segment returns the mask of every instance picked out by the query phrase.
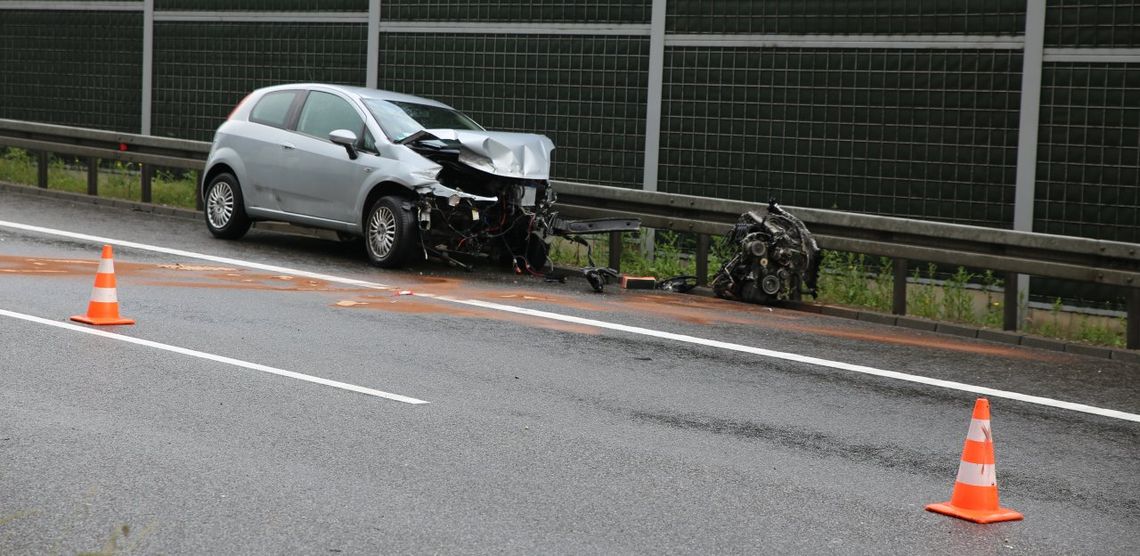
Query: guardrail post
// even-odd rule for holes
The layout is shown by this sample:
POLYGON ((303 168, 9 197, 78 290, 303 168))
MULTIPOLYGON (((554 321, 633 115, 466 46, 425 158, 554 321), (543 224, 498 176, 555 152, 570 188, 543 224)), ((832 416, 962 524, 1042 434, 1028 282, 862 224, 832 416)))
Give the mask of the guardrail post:
POLYGON ((98 196, 98 159, 95 157, 89 157, 87 161, 87 195, 98 196))
POLYGON ((1126 347, 1129 349, 1140 349, 1140 288, 1130 288, 1127 305, 1126 322, 1126 347))
POLYGON ((37 153, 37 183, 40 188, 48 188, 48 173, 49 153, 45 151, 42 151, 37 153))
POLYGON ((892 313, 896 315, 906 315, 907 295, 908 260, 903 258, 892 258, 893 280, 892 313))
POLYGON ((696 268, 697 284, 701 286, 706 286, 708 282, 708 257, 709 253, 710 239, 707 234, 698 234, 697 240, 696 261, 696 268))
POLYGON ((609 267, 620 272, 620 266, 622 251, 622 239, 621 232, 614 231, 609 233, 609 267))
POLYGON ((146 164, 142 164, 140 173, 141 183, 141 202, 148 203, 152 202, 152 190, 153 166, 146 164))
POLYGON ((1020 322, 1020 316, 1019 312, 1020 308, 1019 289, 1018 285, 1020 276, 1020 273, 1008 272, 1005 275, 1005 282, 1003 300, 1004 305, 1003 310, 1003 330, 1010 331, 1014 331, 1018 330, 1020 322))
POLYGON ((204 210, 204 200, 202 197, 202 180, 205 175, 205 170, 196 173, 195 186, 195 204, 196 210, 200 211, 204 210))

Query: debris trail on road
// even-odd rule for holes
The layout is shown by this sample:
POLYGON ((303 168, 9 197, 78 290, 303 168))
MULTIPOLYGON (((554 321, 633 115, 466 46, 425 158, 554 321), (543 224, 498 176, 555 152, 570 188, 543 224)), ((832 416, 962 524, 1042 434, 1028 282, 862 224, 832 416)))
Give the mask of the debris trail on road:
MULTIPOLYGON (((415 295, 442 301, 589 326, 698 345, 813 365, 948 389, 984 395, 1133 422, 1140 422, 1140 415, 1117 410, 945 380, 767 349, 585 318, 471 299, 463 299, 427 294, 415 295)), ((0 220, 0 227, 113 245, 267 271, 380 290, 393 290, 392 286, 361 280, 187 251, 0 220)), ((54 325, 62 324, 46 321, 54 325)))

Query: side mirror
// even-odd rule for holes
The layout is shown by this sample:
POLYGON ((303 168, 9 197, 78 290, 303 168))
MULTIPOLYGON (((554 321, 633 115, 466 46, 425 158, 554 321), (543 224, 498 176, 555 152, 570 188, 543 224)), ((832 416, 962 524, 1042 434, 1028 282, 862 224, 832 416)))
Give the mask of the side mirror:
POLYGON ((350 159, 355 160, 358 156, 355 146, 358 139, 356 135, 351 131, 344 129, 337 129, 329 133, 329 139, 334 143, 344 147, 350 159))

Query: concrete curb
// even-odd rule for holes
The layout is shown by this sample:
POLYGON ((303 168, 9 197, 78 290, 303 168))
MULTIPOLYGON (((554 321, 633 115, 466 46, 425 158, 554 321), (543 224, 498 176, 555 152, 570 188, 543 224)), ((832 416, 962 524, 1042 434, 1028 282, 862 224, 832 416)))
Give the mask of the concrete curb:
MULTIPOLYGON (((1134 351, 1078 344, 1014 332, 973 327, 924 319, 807 302, 786 302, 783 307, 799 311, 857 320, 877 324, 984 340, 994 342, 1069 353, 1131 363, 1140 364, 1140 350, 1134 351)), ((105 206, 190 220, 202 219, 200 211, 181 208, 163 206, 127 200, 102 198, 89 195, 0 182, 0 192, 51 198, 73 203, 105 206)), ((705 297, 716 297, 709 287, 697 287, 690 291, 689 295, 699 295, 705 297)), ((568 278, 584 278, 579 269, 559 266, 557 269, 565 272, 568 278)))

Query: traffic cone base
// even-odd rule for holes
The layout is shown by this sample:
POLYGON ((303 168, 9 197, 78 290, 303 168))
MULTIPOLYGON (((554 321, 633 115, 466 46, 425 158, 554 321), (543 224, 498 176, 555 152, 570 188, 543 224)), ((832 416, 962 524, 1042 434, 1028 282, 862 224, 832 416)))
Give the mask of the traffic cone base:
POLYGON ((88 308, 87 314, 71 316, 70 320, 91 325, 129 325, 136 324, 134 320, 121 317, 119 313, 116 283, 114 272, 113 257, 111 245, 104 245, 88 308))
POLYGON ((993 523, 1007 521, 1015 521, 1023 519, 1023 515, 1016 511, 1000 507, 996 510, 975 510, 960 508, 952 505, 948 502, 944 503, 930 504, 926 506, 926 510, 962 519, 981 524, 993 523))
POLYGON ((121 318, 110 318, 104 317, 100 318, 96 317, 95 318, 83 315, 70 316, 70 320, 91 325, 131 325, 135 324, 135 321, 131 319, 121 318))

